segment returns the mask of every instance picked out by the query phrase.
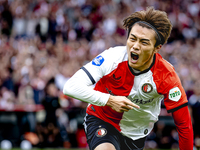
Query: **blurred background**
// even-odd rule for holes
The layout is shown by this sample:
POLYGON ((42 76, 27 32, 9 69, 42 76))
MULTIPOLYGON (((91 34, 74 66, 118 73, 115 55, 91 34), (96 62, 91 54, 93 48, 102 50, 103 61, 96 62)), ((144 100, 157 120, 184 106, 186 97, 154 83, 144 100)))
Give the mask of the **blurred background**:
MULTIPOLYGON (((65 83, 77 70, 107 48, 119 45, 125 45, 127 35, 122 26, 124 18, 136 11, 142 10, 149 6, 154 6, 155 9, 166 11, 173 25, 172 33, 167 43, 160 52, 162 56, 172 64, 173 64, 187 94, 194 130, 194 149, 200 147, 200 38, 200 0, 112 0, 0 0, 0 141, 1 147, 10 146, 15 147, 26 146, 42 148, 48 147, 53 148, 88 148, 85 135, 82 124, 87 104, 67 96, 63 95, 62 90, 65 83)), ((145 147, 149 149, 161 148, 178 148, 178 135, 171 114, 167 114, 164 104, 162 104, 160 119, 155 125, 154 129, 148 137, 145 147)))

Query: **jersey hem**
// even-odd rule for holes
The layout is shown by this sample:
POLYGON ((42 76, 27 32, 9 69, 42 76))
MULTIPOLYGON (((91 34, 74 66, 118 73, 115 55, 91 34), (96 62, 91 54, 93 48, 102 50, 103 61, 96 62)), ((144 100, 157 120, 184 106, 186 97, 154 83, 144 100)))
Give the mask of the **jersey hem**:
POLYGON ((188 101, 187 103, 185 103, 175 108, 168 110, 167 111, 168 113, 172 113, 178 110, 179 109, 184 107, 188 105, 188 101))

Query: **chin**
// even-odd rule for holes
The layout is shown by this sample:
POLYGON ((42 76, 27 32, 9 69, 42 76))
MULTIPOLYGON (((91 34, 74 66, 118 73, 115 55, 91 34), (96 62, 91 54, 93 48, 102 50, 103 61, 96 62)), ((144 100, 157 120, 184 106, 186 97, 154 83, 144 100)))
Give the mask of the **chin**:
POLYGON ((139 65, 135 64, 129 62, 129 66, 134 69, 137 69, 139 67, 137 66, 139 65))

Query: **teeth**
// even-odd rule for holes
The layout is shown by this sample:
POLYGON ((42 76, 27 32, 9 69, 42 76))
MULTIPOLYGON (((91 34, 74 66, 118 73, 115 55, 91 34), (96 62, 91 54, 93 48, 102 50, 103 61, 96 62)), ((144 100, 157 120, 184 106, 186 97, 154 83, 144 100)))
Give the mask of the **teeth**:
POLYGON ((139 55, 137 53, 131 52, 131 56, 133 60, 137 60, 139 57, 139 55))
POLYGON ((139 54, 132 52, 131 51, 132 54, 137 55, 139 54))

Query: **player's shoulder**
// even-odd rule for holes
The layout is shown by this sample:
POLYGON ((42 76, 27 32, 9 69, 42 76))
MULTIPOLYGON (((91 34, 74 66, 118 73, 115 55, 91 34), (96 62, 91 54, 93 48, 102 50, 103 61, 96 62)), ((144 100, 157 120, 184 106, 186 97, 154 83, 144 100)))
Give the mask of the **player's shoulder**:
POLYGON ((177 81, 178 77, 179 78, 172 64, 171 65, 168 61, 163 58, 162 57, 161 55, 157 53, 156 55, 156 59, 153 69, 154 67, 153 72, 154 80, 160 83, 162 82, 169 83, 177 81))
POLYGON ((115 46, 117 47, 112 47, 106 50, 101 54, 100 55, 107 60, 107 62, 111 63, 112 62, 119 63, 123 61, 126 61, 128 58, 127 53, 126 46, 115 46))
POLYGON ((115 46, 117 47, 112 47, 108 49, 105 50, 92 60, 90 64, 92 64, 92 66, 96 66, 99 67, 99 66, 104 68, 108 68, 112 70, 114 67, 115 69, 117 65, 122 62, 127 60, 128 56, 127 55, 126 46, 115 46))
POLYGON ((90 62, 84 66, 92 75, 94 77, 96 74, 96 81, 98 80, 105 75, 109 74, 112 71, 117 68, 118 65, 122 62, 127 60, 127 57, 126 46, 115 46, 117 47, 112 47, 106 50, 105 50, 96 57, 90 62))
POLYGON ((154 82, 155 82, 158 88, 158 92, 161 93, 163 93, 163 91, 169 90, 175 87, 173 86, 176 85, 180 84, 180 80, 172 64, 171 64, 166 60, 159 54, 156 54, 156 59, 153 74, 154 78, 154 82))
POLYGON ((115 47, 111 47, 103 52, 105 52, 105 53, 113 57, 118 56, 124 57, 122 56, 126 55, 127 52, 126 47, 127 46, 117 46, 115 47))
POLYGON ((162 71, 162 74, 170 73, 174 73, 175 71, 175 70, 172 64, 166 60, 159 54, 157 52, 156 57, 156 63, 155 61, 156 65, 155 63, 156 70, 157 70, 161 73, 162 71))

